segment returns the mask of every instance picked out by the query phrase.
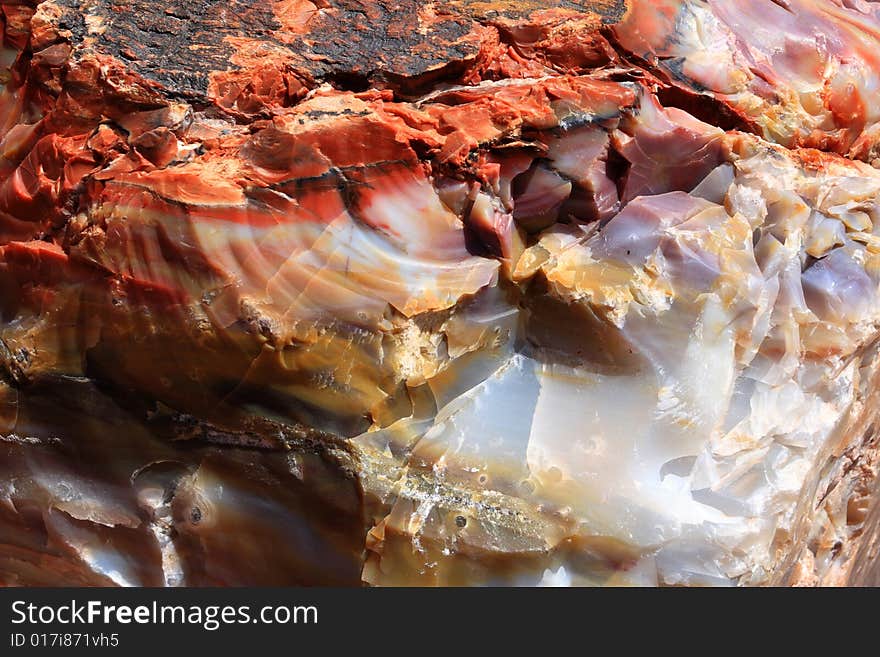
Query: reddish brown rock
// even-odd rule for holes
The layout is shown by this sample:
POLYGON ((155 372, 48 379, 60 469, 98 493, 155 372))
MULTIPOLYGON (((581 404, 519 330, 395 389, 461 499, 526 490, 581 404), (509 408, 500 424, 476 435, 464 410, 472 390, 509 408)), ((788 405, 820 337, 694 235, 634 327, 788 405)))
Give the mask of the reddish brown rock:
POLYGON ((508 1, 196 0, 184 2, 51 0, 0 3, 0 433, 5 481, 28 484, 0 487, 0 582, 19 584, 208 584, 753 583, 870 581, 865 546, 876 533, 874 405, 878 190, 876 173, 879 15, 866 3, 802 0, 787 2, 508 1), (806 433, 777 416, 811 418, 806 433))

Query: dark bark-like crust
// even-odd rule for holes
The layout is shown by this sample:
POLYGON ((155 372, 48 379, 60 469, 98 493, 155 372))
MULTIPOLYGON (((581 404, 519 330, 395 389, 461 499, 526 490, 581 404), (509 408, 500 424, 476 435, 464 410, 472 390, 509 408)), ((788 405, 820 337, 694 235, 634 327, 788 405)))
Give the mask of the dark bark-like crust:
POLYGON ((537 12, 547 15, 550 23, 576 18, 589 20, 597 27, 618 21, 625 13, 625 0, 575 2, 571 0, 486 2, 477 0, 453 0, 441 3, 424 0, 379 1, 333 0, 267 2, 263 0, 180 0, 159 3, 148 0, 54 0, 59 12, 53 22, 80 54, 105 55, 121 61, 131 71, 160 86, 168 96, 200 100, 208 96, 212 74, 248 68, 249 62, 235 62, 236 44, 246 41, 256 54, 274 58, 305 79, 335 81, 365 88, 374 85, 432 80, 462 73, 478 59, 487 37, 480 29, 508 31, 506 37, 515 38, 518 30, 538 33, 547 26, 536 27, 531 16, 537 12))
POLYGON ((251 39, 265 38, 280 27, 271 10, 271 3, 245 0, 206 0, 159 2, 137 0, 92 2, 85 0, 58 0, 56 4, 62 11, 56 23, 60 31, 69 30, 69 39, 72 46, 82 48, 81 54, 89 53, 109 55, 126 64, 131 71, 162 86, 169 96, 203 96, 207 91, 209 73, 227 69, 234 48, 224 40, 228 37, 248 35, 251 39))

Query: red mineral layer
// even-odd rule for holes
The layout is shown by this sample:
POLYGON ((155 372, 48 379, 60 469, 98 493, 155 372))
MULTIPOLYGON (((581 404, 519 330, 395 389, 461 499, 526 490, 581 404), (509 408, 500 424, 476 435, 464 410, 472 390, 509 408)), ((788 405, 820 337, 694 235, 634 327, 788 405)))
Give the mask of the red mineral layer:
MULTIPOLYGON (((156 3, 149 0, 0 1, 0 471, 0 583, 24 585, 303 584, 532 582, 562 554, 612 580, 645 556, 611 537, 580 535, 557 517, 515 507, 529 529, 505 528, 520 542, 478 536, 451 555, 410 541, 410 503, 394 485, 403 457, 440 408, 493 372, 486 363, 507 348, 545 350, 616 371, 641 367, 627 342, 611 334, 608 319, 562 295, 546 234, 560 229, 587 236, 610 226, 595 254, 632 262, 642 254, 601 243, 639 244, 646 227, 664 225, 672 202, 703 210, 728 186, 724 167, 750 148, 765 148, 806 168, 864 174, 880 149, 880 13, 869 3, 836 1, 428 0, 193 0, 156 3), (393 429, 398 442, 383 447, 387 465, 367 464, 355 438, 393 429), (429 560, 446 559, 451 566, 426 574, 429 560)), ((874 457, 854 457, 853 525, 868 537, 874 457)), ((810 273, 806 294, 819 295, 831 258, 810 273)), ((825 576, 800 560, 784 576, 807 581, 825 576)), ((855 571, 861 583, 873 577, 862 556, 855 571)))

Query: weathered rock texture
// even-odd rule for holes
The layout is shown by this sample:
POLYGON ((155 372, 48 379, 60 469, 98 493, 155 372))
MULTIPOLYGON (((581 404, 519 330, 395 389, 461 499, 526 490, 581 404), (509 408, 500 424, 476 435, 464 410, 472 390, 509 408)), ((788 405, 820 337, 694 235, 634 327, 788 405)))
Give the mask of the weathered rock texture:
POLYGON ((880 407, 880 124, 880 10, 861 0, 619 0, 396 0, 49 0, 41 2, 0 1, 2 87, 0 113, 0 582, 26 585, 459 584, 864 584, 878 581, 877 414, 880 407))

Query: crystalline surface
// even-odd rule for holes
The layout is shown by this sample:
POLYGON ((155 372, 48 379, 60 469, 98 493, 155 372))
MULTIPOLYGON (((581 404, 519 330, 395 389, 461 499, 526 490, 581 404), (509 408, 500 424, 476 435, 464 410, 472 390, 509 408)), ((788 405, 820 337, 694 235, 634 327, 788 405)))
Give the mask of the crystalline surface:
POLYGON ((666 585, 859 584, 877 581, 876 416, 880 407, 880 173, 877 169, 880 15, 867 3, 828 0, 449 2, 252 1, 167 3, 51 0, 0 3, 2 85, 0 116, 0 581, 7 584, 666 585))

